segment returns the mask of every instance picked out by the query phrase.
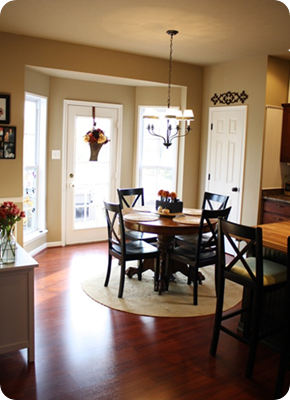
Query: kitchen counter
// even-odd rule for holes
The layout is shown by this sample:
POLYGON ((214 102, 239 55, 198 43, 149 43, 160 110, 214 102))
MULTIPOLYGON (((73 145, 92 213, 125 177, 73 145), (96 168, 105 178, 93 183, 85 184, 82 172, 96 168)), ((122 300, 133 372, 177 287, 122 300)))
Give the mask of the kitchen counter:
POLYGON ((283 202, 288 203, 290 204, 290 196, 288 196, 284 195, 283 190, 284 189, 273 189, 269 190, 263 190, 262 193, 262 198, 265 200, 279 201, 283 202))

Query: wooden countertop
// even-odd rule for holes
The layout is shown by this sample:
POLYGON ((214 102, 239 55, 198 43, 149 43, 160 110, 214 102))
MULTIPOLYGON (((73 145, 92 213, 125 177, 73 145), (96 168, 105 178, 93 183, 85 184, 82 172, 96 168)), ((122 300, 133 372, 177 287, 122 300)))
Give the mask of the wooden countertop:
POLYGON ((264 246, 273 250, 281 251, 287 254, 287 240, 290 235, 290 221, 284 221, 282 222, 257 225, 262 228, 263 232, 263 244, 264 246))

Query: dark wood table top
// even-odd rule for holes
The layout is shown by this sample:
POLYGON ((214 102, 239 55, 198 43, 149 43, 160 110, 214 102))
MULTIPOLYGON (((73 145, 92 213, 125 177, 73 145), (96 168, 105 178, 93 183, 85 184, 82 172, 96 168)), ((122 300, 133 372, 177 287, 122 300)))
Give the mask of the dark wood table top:
POLYGON ((194 234, 198 232, 200 220, 200 215, 188 215, 186 216, 181 213, 173 217, 164 216, 160 215, 155 212, 148 213, 146 212, 142 213, 141 211, 132 209, 124 209, 124 223, 126 228, 137 231, 151 233, 159 235, 166 235, 170 236, 190 234, 194 234), (152 220, 146 220, 146 214, 148 215, 148 219, 152 217, 152 220), (142 215, 144 216, 144 220, 142 220, 142 215), (188 221, 188 223, 183 223, 184 221, 188 221), (135 216, 131 219, 129 219, 133 216, 131 214, 135 216), (140 216, 140 219, 137 218, 140 216))

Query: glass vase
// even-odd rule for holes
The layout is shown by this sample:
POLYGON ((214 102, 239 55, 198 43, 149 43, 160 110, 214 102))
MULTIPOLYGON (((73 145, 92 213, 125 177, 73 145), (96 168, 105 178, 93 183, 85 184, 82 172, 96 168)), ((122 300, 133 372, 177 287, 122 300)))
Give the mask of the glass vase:
POLYGON ((14 232, 14 228, 13 226, 2 231, 1 240, 1 254, 2 262, 3 264, 16 262, 15 261, 16 243, 16 239, 13 232, 14 232))

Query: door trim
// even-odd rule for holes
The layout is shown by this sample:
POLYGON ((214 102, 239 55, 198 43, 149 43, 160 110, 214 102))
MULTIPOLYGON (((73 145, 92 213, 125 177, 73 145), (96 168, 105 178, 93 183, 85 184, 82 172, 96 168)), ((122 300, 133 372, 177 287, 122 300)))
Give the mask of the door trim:
MULTIPOLYGON (((66 211, 65 213, 66 205, 66 191, 67 161, 66 163, 67 155, 67 146, 68 124, 68 106, 84 106, 102 108, 108 108, 117 109, 118 113, 118 125, 117 146, 116 175, 116 186, 119 187, 120 186, 121 166, 121 154, 122 132, 122 128, 123 106, 119 104, 103 103, 88 101, 67 100, 65 99, 63 103, 63 110, 64 108, 63 117, 63 129, 62 152, 62 180, 61 203, 61 245, 65 247, 66 240, 65 236, 66 232, 66 211)), ((117 201, 117 192, 114 197, 113 201, 117 201)))
POLYGON ((235 111, 239 110, 243 111, 244 121, 244 125, 242 143, 241 171, 240 172, 240 196, 238 210, 237 209, 238 221, 236 222, 240 223, 242 214, 243 195, 244 185, 245 160, 246 154, 246 141, 247 127, 247 123, 248 105, 238 105, 236 106, 229 106, 213 107, 209 107, 208 135, 207 158, 206 166, 205 185, 206 191, 208 188, 208 177, 210 165, 210 159, 209 161, 210 156, 211 146, 211 125, 213 118, 213 112, 222 111, 235 111))

